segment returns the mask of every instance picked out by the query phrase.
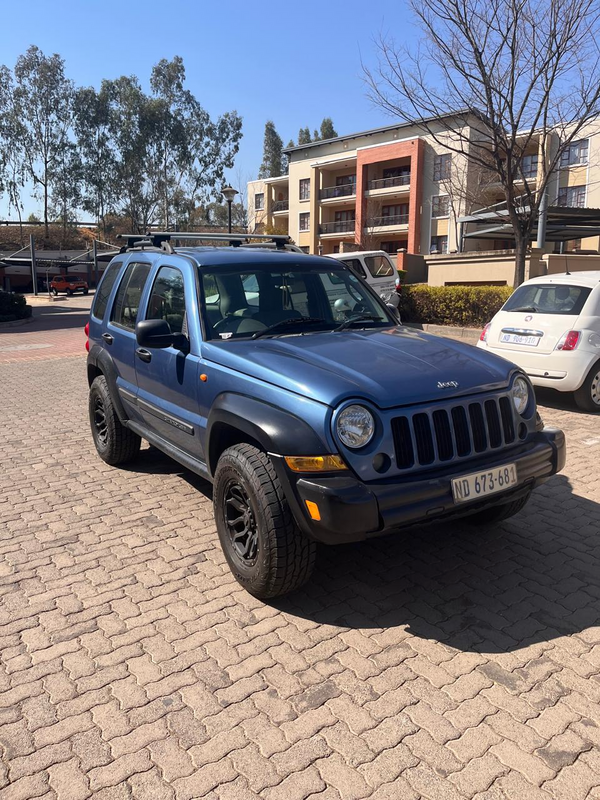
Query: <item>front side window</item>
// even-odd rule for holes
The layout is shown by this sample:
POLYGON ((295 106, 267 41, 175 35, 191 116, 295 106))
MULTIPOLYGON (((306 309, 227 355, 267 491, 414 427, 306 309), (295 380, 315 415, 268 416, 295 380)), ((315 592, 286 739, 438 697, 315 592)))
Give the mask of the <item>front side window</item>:
POLYGON ((299 200, 310 200, 310 178, 299 179, 299 200))
POLYGON ((437 196, 432 198, 432 217, 435 218, 441 217, 445 217, 449 215, 449 197, 446 195, 442 196, 437 196))
POLYGON ((365 262, 367 267, 372 276, 377 278, 390 277, 394 274, 394 270, 388 258, 380 255, 378 256, 365 256, 365 262))
POLYGON ((254 206, 255 210, 263 210, 264 208, 264 193, 259 193, 255 194, 254 202, 254 206))
POLYGON ((345 265, 359 276, 363 278, 367 278, 365 272, 359 259, 355 258, 345 259, 341 260, 345 265))
POLYGON ((439 253, 446 254, 448 251, 448 235, 442 235, 440 236, 435 236, 431 238, 430 253, 439 253))
POLYGON ((581 208, 585 207, 586 195, 586 186, 582 185, 580 186, 564 187, 559 189, 558 198, 558 205, 568 207, 577 207, 581 208))
POLYGON ((162 319, 169 323, 172 333, 180 333, 185 332, 185 324, 186 314, 184 284, 183 276, 180 270, 172 267, 165 266, 160 268, 153 286, 148 305, 146 319, 162 319))
POLYGON ((142 263, 132 263, 127 268, 116 295, 111 314, 111 321, 115 324, 134 331, 139 309, 140 301, 144 286, 150 270, 150 265, 142 263))
POLYGON ((583 139, 571 143, 561 154, 561 167, 566 167, 581 164, 587 164, 588 160, 589 143, 589 139, 583 139))
POLYGON ((538 313, 557 315, 579 315, 591 291, 591 288, 559 283, 561 284, 533 284, 520 286, 511 296, 504 306, 502 311, 538 313))
POLYGON ((451 162, 451 154, 436 154, 434 157, 434 170, 433 179, 436 181, 446 180, 450 178, 451 162))
POLYGON ((310 231, 310 213, 304 212, 305 213, 300 213, 299 218, 299 230, 305 232, 310 231))
POLYGON ((108 301, 110 295, 123 262, 121 261, 110 264, 103 276, 96 291, 92 308, 92 314, 95 318, 103 320, 108 301))
POLYGON ((272 326, 277 326, 272 335, 291 335, 331 331, 342 323, 352 320, 367 328, 389 326, 390 320, 385 310, 352 270, 341 264, 333 268, 313 267, 291 268, 287 266, 255 265, 241 265, 237 268, 200 269, 205 297, 212 296, 216 301, 213 308, 204 310, 208 336, 214 340, 228 340, 234 338, 248 338, 272 326))

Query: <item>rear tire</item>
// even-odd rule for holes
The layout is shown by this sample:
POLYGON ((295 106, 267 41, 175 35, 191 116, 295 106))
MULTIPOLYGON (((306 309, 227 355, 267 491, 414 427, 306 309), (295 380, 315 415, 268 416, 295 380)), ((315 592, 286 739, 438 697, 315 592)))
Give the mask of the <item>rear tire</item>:
POLYGON ((68 296, 72 296, 73 294, 73 289, 72 291, 69 287, 66 292, 68 296))
POLYGON ((101 375, 94 379, 89 391, 89 416, 93 439, 99 456, 107 463, 114 466, 130 461, 138 454, 141 443, 141 438, 123 425, 120 421, 112 400, 106 378, 101 375))
POLYGON ((531 496, 531 492, 528 492, 524 497, 502 504, 488 508, 474 514, 465 517, 465 521, 478 525, 490 525, 498 523, 510 518, 518 513, 525 507, 531 496))
POLYGON ((230 568, 237 581, 251 594, 261 599, 273 598, 295 590, 308 580, 314 567, 316 546, 296 525, 273 465, 266 454, 250 444, 240 444, 229 448, 221 455, 215 473, 213 491, 214 513, 221 545, 230 568))
POLYGON ((88 291, 89 291, 88 289, 84 289, 83 291, 83 295, 88 295, 88 291))
POLYGON ((600 413, 600 361, 595 363, 592 367, 580 389, 574 392, 574 398, 577 405, 582 410, 593 413, 600 413))

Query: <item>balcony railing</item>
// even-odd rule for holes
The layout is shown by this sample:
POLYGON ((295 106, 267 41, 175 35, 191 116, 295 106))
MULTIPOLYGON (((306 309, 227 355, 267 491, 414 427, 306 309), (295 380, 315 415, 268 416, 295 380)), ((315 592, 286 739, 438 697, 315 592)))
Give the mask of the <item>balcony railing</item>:
POLYGON ((399 226, 408 224, 409 216, 408 214, 402 214, 400 215, 394 215, 375 217, 368 220, 367 227, 399 226))
POLYGON ((345 220, 343 221, 339 221, 324 223, 319 228, 321 234, 341 233, 354 232, 355 228, 355 220, 345 220))
POLYGON ((338 185, 331 187, 327 187, 320 190, 320 199, 326 199, 352 196, 356 195, 356 183, 348 183, 346 184, 338 185))
POLYGON ((389 188, 401 186, 405 186, 410 184, 410 174, 406 175, 377 179, 369 180, 368 185, 369 190, 376 189, 389 188))
POLYGON ((282 201, 274 201, 272 208, 273 213, 281 211, 289 211, 289 200, 284 200, 282 201))

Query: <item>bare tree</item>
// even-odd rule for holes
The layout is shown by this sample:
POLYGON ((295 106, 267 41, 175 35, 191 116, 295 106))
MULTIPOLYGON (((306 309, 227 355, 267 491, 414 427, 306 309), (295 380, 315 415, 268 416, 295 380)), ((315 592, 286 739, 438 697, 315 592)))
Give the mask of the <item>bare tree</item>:
POLYGON ((515 286, 524 280, 526 251, 555 171, 571 145, 600 113, 599 0, 411 0, 411 7, 424 36, 414 49, 399 46, 391 39, 382 36, 377 42, 378 62, 376 68, 363 67, 372 101, 395 117, 411 123, 451 151, 465 156, 471 164, 493 173, 506 202, 506 209, 516 242, 515 286), (538 143, 541 157, 535 181, 522 162, 532 145, 538 143))

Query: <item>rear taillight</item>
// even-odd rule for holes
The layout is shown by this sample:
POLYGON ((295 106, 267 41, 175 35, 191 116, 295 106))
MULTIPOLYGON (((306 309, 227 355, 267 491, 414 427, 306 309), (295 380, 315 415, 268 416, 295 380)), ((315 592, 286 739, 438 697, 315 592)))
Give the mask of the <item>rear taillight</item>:
POLYGON ((86 351, 90 352, 89 351, 89 322, 85 324, 84 331, 87 338, 86 341, 85 345, 86 351))
POLYGON ((572 351, 576 349, 579 343, 581 336, 581 332, 572 330, 564 334, 563 335, 556 346, 555 350, 572 351))
POLYGON ((480 335, 479 340, 479 341, 483 342, 487 342, 488 331, 490 327, 491 323, 487 323, 484 327, 480 335))

